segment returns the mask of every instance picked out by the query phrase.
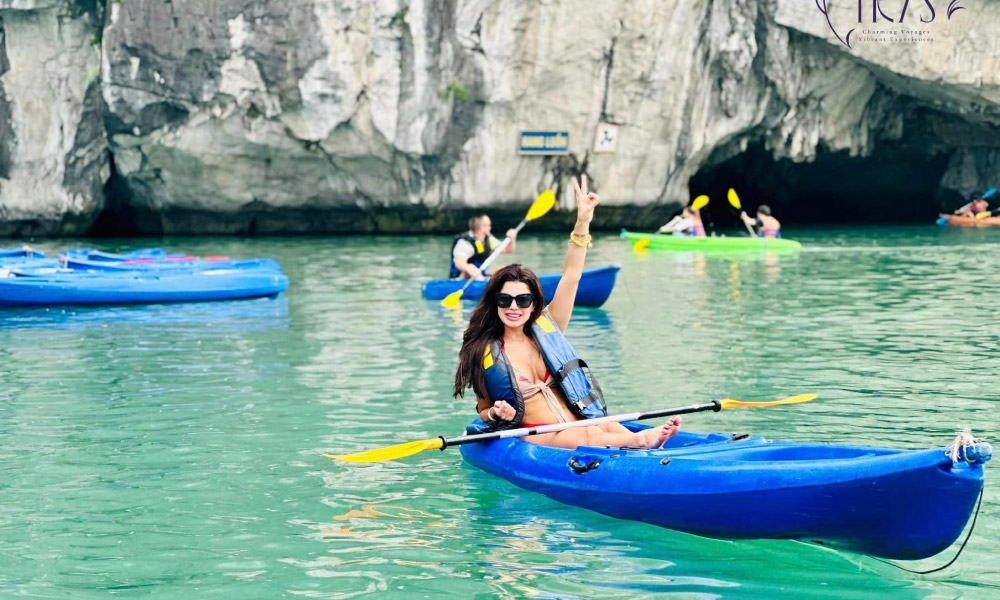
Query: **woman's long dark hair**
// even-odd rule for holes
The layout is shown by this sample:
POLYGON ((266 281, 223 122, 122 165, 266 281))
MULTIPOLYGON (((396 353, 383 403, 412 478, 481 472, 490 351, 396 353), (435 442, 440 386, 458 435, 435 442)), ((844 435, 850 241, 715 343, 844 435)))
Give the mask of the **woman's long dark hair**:
POLYGON ((481 299, 471 316, 469 325, 464 334, 462 347, 459 354, 459 365, 455 376, 454 397, 463 396, 465 389, 471 385, 478 398, 488 398, 485 382, 485 372, 482 365, 486 346, 501 339, 504 333, 504 325, 499 316, 495 296, 503 287, 505 283, 512 281, 525 283, 535 298, 528 323, 534 322, 541 314, 544 307, 544 298, 541 285, 536 275, 521 264, 512 264, 499 269, 491 276, 481 299))

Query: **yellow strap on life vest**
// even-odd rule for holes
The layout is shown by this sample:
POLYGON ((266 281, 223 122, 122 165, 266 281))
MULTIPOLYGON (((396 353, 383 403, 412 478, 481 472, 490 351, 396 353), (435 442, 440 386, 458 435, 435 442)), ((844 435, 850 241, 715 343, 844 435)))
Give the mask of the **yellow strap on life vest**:
POLYGON ((494 363, 491 351, 491 346, 487 344, 484 354, 483 362, 483 366, 484 370, 492 367, 494 363))
POLYGON ((475 247, 478 254, 484 253, 485 249, 482 241, 476 239, 475 243, 475 247))
POLYGON ((554 326, 545 316, 540 316, 536 321, 545 333, 550 333, 556 330, 554 326))

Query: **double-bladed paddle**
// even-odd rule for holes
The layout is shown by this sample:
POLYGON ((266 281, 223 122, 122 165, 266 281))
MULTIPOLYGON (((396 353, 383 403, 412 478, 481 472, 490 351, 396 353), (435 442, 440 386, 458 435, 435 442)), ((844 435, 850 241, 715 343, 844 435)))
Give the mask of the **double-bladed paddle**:
MULTIPOLYGON (((692 210, 699 210, 705 207, 709 202, 709 197, 706 195, 699 195, 692 202, 689 208, 692 210)), ((640 239, 634 244, 633 248, 636 253, 641 253, 645 252, 650 242, 651 236, 659 234, 657 232, 649 235, 650 237, 640 239)))
MULTIPOLYGON (((984 200, 996 194, 997 190, 995 187, 991 187, 980 197, 984 200)), ((942 215, 935 221, 939 225, 946 225, 948 222, 948 215, 942 215)), ((952 214, 953 215, 966 210, 972 206, 972 201, 955 210, 952 214)), ((974 219, 980 219, 989 217, 991 214, 988 210, 975 215, 974 219)))
MULTIPOLYGON (((527 215, 515 228, 515 232, 519 232, 529 221, 535 220, 543 216, 552 209, 556 201, 554 193, 551 189, 547 189, 538 196, 529 209, 527 215)), ((446 296, 441 303, 445 307, 454 309, 459 307, 459 302, 464 292, 474 280, 470 278, 461 289, 446 296)), ((511 238, 506 237, 493 251, 480 267, 480 271, 484 272, 488 267, 503 251, 511 243, 511 238)))
POLYGON ((443 449, 454 446, 547 433, 559 432, 567 429, 597 425, 604 423, 642 420, 646 419, 709 411, 717 412, 734 408, 759 408, 806 402, 816 399, 817 394, 804 394, 778 400, 761 402, 747 402, 730 399, 717 400, 712 402, 646 412, 640 412, 531 427, 468 435, 452 438, 439 437, 409 442, 402 444, 350 454, 341 455, 323 454, 329 458, 349 462, 363 463, 382 462, 407 457, 426 450, 443 449))
MULTIPOLYGON (((742 209, 740 200, 736 192, 732 187, 728 191, 727 197, 730 204, 736 209, 740 211, 741 221, 743 216, 746 216, 746 212, 742 209)), ((749 224, 743 221, 751 237, 758 237, 749 224)))

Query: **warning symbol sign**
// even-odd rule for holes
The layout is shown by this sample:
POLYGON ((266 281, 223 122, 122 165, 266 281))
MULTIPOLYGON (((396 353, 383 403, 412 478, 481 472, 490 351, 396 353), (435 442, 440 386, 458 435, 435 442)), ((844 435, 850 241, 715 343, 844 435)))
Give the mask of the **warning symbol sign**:
POLYGON ((594 152, 600 152, 609 153, 615 151, 618 134, 618 125, 610 123, 600 122, 597 127, 594 144, 594 152))

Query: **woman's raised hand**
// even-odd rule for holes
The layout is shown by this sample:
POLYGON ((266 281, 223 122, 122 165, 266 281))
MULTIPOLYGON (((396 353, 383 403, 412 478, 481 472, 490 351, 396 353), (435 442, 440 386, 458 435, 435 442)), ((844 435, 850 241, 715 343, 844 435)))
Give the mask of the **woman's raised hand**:
POLYGON ((576 221, 581 224, 589 224, 593 217, 594 210, 600 202, 598 195, 588 191, 587 179, 586 175, 581 175, 579 183, 574 177, 573 182, 576 195, 578 216, 576 221))

